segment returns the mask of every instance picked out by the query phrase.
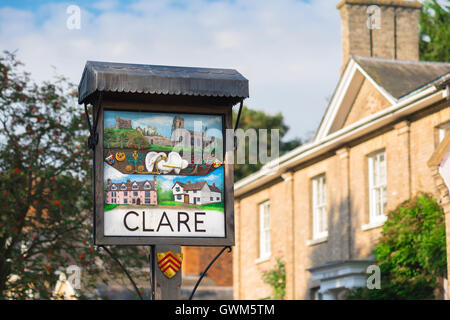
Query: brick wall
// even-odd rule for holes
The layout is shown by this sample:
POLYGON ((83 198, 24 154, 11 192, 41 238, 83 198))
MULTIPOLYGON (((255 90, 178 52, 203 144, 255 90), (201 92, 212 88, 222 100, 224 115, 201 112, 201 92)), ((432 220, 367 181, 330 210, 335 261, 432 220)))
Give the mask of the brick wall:
POLYGON ((391 105, 386 98, 372 85, 368 79, 364 79, 358 94, 347 117, 345 121, 344 126, 346 126, 355 122, 385 108, 391 105))
MULTIPOLYGON (((220 251, 223 247, 182 247, 183 259, 183 265, 182 270, 183 274, 200 275, 212 260, 220 251)), ((207 276, 213 280, 217 286, 232 286, 233 277, 232 254, 226 250, 222 254, 211 267, 208 271, 207 276)))
POLYGON ((421 6, 418 2, 412 1, 388 1, 378 0, 364 1, 344 0, 337 5, 340 11, 342 26, 343 66, 345 66, 348 60, 350 55, 370 56, 387 58, 391 59, 418 60, 418 56, 419 52, 418 48, 419 14, 421 6), (372 31, 368 28, 367 23, 369 17, 368 8, 375 4, 379 9, 379 18, 380 28, 372 28, 372 31))

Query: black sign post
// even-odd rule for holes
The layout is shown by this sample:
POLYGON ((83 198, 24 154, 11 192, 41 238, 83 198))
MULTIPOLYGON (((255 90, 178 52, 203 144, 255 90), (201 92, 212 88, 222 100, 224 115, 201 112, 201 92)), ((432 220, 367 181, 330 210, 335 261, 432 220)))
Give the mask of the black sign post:
POLYGON ((154 279, 153 285, 157 299, 178 299, 181 280, 181 246, 234 246, 234 207, 233 184, 233 144, 226 139, 232 139, 232 107, 248 97, 248 80, 235 70, 160 66, 97 62, 87 61, 79 86, 79 103, 84 105, 90 131, 89 146, 94 152, 93 160, 94 174, 94 241, 96 245, 150 245, 152 249, 152 259, 154 279))

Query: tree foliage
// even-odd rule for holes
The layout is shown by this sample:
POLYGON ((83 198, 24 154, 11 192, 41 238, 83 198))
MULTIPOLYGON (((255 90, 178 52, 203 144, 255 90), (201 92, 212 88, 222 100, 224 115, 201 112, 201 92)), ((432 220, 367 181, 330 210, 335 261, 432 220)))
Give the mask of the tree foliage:
MULTIPOLYGON (((39 298, 43 299, 54 298, 53 293, 58 276, 55 271, 64 270, 71 265, 80 266, 82 273, 82 286, 79 292, 81 297, 92 296, 94 287, 119 270, 112 260, 94 247, 92 241, 92 213, 93 203, 91 178, 92 154, 87 147, 87 124, 83 109, 76 104, 76 92, 73 85, 61 76, 52 82, 34 83, 14 54, 6 52, 0 56, 0 298, 39 298)), ((145 260, 138 248, 111 248, 115 255, 129 265, 139 268, 145 260)))
MULTIPOLYGON (((268 146, 267 149, 269 153, 271 149, 271 136, 270 129, 278 129, 280 138, 279 149, 280 147, 279 154, 281 155, 289 151, 302 144, 301 140, 297 138, 287 141, 282 140, 287 133, 289 128, 284 121, 283 115, 280 113, 273 115, 268 114, 263 111, 255 110, 251 109, 244 105, 242 109, 241 115, 238 128, 245 130, 250 129, 267 129, 268 134, 267 141, 268 146)), ((256 164, 252 164, 248 163, 249 155, 249 141, 246 140, 246 164, 239 164, 235 163, 234 168, 234 179, 237 181, 259 170, 264 165, 259 162, 256 164)), ((233 123, 236 123, 237 113, 233 113, 233 123)), ((257 139, 260 139, 259 135, 257 139)))
POLYGON ((388 218, 383 227, 382 235, 374 252, 381 271, 381 289, 369 290, 365 288, 355 290, 350 294, 350 298, 369 299, 429 299, 434 298, 439 278, 445 277, 447 262, 446 255, 445 222, 443 211, 435 200, 428 194, 422 193, 411 199, 402 203, 395 209, 388 213, 388 218))
POLYGON ((430 61, 450 62, 450 5, 441 5, 435 0, 425 0, 423 4, 424 6, 420 14, 420 28, 419 51, 421 60, 430 61))

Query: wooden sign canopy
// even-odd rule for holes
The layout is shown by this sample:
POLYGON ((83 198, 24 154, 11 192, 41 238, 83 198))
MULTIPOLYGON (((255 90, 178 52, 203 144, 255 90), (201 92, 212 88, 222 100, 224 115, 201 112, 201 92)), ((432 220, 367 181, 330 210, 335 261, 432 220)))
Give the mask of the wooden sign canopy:
POLYGON ((234 245, 233 163, 226 160, 233 158, 233 150, 228 150, 225 131, 232 128, 232 106, 248 97, 248 80, 235 70, 142 65, 87 61, 78 89, 80 104, 84 104, 90 126, 91 136, 88 143, 94 152, 94 238, 97 245, 154 245, 158 244, 216 246, 234 245), (92 105, 92 125, 88 115, 88 104, 92 105))

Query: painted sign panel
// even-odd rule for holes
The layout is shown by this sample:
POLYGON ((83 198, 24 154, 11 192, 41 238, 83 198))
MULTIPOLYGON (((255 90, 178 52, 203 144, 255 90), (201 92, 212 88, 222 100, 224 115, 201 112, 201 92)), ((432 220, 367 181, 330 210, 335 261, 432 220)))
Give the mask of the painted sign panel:
POLYGON ((215 115, 105 110, 103 121, 104 126, 103 141, 104 171, 104 236, 151 237, 197 237, 222 238, 226 236, 225 199, 225 185, 223 159, 223 130, 224 122, 223 115, 215 115))

